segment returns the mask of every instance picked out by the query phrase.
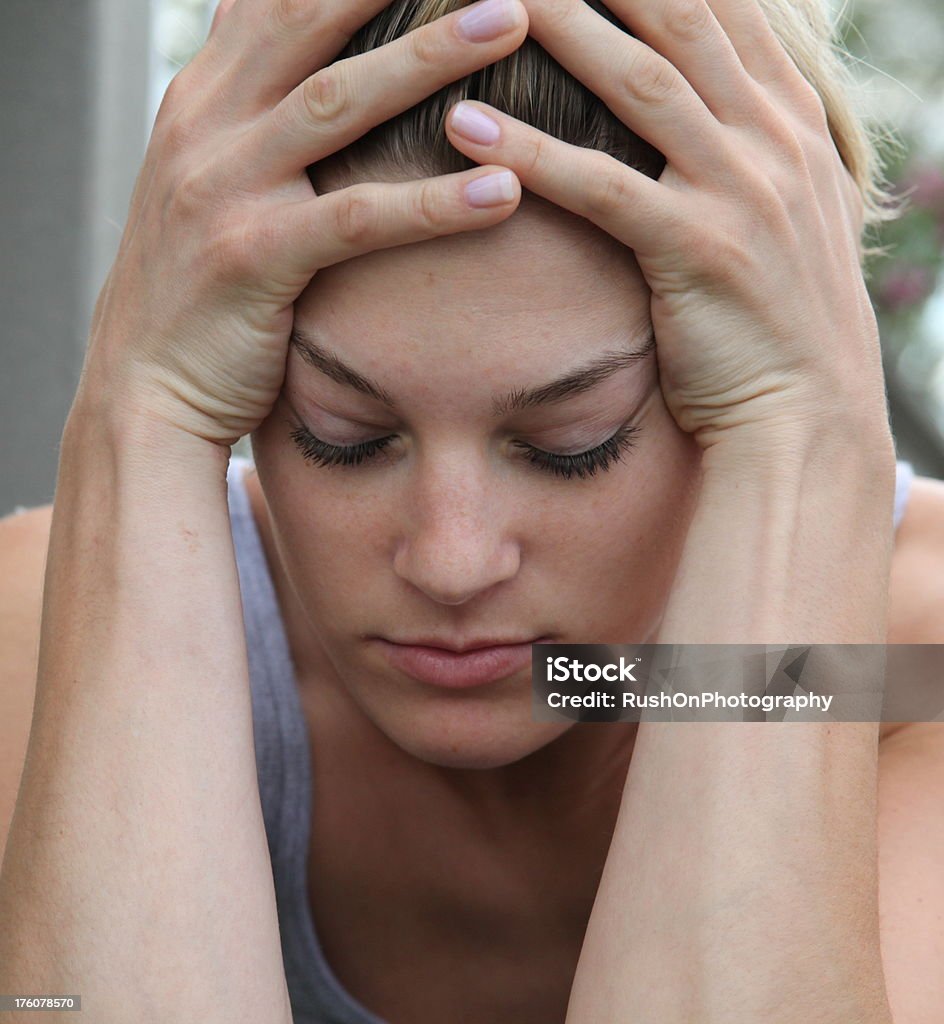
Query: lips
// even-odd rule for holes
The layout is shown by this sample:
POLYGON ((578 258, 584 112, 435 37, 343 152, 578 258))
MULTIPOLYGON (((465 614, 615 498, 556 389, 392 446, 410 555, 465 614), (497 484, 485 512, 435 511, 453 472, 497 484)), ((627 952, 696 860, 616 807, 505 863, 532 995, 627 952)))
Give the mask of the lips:
POLYGON ((375 637, 372 642, 391 666, 421 682, 446 688, 457 689, 472 687, 498 681, 523 670, 530 670, 531 644, 543 642, 540 637, 525 642, 477 645, 469 643, 459 650, 419 643, 402 644, 375 637))
POLYGON ((451 640, 430 635, 406 639, 388 640, 401 646, 418 646, 442 649, 456 653, 462 653, 487 648, 536 643, 540 639, 531 639, 527 637, 516 638, 510 637, 502 638, 496 637, 460 640, 451 640))

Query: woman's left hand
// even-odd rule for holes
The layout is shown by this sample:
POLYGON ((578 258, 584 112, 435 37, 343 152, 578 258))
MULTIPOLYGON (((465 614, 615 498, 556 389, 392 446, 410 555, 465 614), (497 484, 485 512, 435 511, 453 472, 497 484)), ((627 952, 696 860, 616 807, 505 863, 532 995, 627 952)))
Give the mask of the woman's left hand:
POLYGON ((649 285, 662 392, 674 419, 706 450, 729 436, 772 426, 788 443, 797 428, 814 429, 821 422, 889 431, 877 326, 859 263, 863 203, 830 135, 823 104, 779 42, 755 0, 607 0, 607 6, 639 39, 626 33, 579 0, 524 0, 530 16, 530 33, 566 69, 603 100, 618 118, 667 157, 666 168, 657 182, 604 153, 564 143, 479 101, 468 104, 498 122, 500 138, 488 146, 460 136, 454 107, 447 119, 448 137, 459 150, 477 162, 501 164, 513 170, 525 188, 590 221, 631 248, 649 285))

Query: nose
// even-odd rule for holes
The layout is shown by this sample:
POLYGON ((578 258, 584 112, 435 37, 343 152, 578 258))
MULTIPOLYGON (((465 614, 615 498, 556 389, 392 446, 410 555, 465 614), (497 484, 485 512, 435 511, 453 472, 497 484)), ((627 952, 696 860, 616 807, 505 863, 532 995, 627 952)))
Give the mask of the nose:
POLYGON ((415 586, 431 599, 444 605, 461 605, 499 583, 515 577, 520 565, 520 552, 518 542, 507 534, 496 495, 491 492, 481 474, 430 471, 416 481, 408 505, 408 520, 395 550, 394 569, 398 576, 415 586))

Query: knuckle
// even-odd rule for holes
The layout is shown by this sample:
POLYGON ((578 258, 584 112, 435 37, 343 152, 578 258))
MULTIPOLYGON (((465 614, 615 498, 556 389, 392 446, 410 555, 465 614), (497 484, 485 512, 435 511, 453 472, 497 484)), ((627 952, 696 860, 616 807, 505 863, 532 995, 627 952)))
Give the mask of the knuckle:
POLYGON ((311 25, 313 6, 310 0, 275 0, 272 10, 272 16, 279 27, 284 31, 292 32, 311 25))
POLYGON ((694 45, 703 43, 706 34, 712 26, 712 14, 704 0, 683 0, 677 3, 668 5, 667 15, 671 19, 667 24, 666 28, 672 35, 682 42, 694 45))
POLYGON ((784 223, 787 218, 787 204, 785 200, 783 191, 773 179, 768 177, 756 182, 750 193, 750 210, 744 209, 745 220, 749 220, 752 216, 756 216, 769 229, 784 223))
POLYGON ((756 243, 758 231, 762 231, 766 237, 774 239, 779 251, 787 253, 796 242, 811 205, 815 203, 815 195, 808 177, 804 172, 802 179, 792 174, 775 174, 757 172, 744 192, 736 216, 739 234, 756 243))
POLYGON ((344 243, 355 246, 370 242, 376 233, 378 217, 376 205, 362 188, 353 185, 339 197, 334 205, 333 216, 333 230, 337 237, 344 243))
POLYGON ((408 34, 406 38, 409 48, 409 54, 412 61, 422 66, 439 66, 446 55, 441 33, 436 25, 428 28, 418 29, 408 34))
POLYGON ((586 191, 588 208, 590 212, 598 214, 607 214, 618 208, 622 208, 628 201, 628 179, 625 167, 618 161, 607 154, 601 153, 602 159, 594 157, 591 164, 590 177, 586 191))
POLYGON ((804 123, 817 132, 828 135, 829 131, 826 107, 822 97, 812 84, 805 80, 799 86, 795 105, 804 123))
POLYGON ((775 161, 774 174, 789 177, 801 173, 806 173, 808 167, 806 149, 800 136, 786 120, 781 118, 772 125, 769 131, 769 135, 773 143, 772 152, 775 161))
POLYGON ((322 70, 305 81, 302 91, 302 96, 308 117, 315 123, 326 123, 337 122, 345 114, 349 99, 348 92, 344 85, 342 74, 333 66, 322 70))
POLYGON ((206 260, 221 276, 230 281, 245 282, 255 280, 259 268, 261 246, 252 239, 247 223, 243 221, 220 227, 207 242, 208 248, 206 260))
POLYGON ((166 88, 156 118, 173 117, 176 112, 187 107, 193 98, 193 92, 190 85, 190 75, 188 71, 190 64, 176 73, 166 88))
POLYGON ((581 16, 579 6, 572 3, 568 0, 542 0, 542 17, 549 28, 553 30, 555 36, 562 32, 571 33, 576 32, 577 19, 581 16))
POLYGON ((539 133, 534 138, 528 149, 527 154, 524 160, 522 170, 525 177, 534 178, 540 176, 542 169, 546 167, 549 155, 547 151, 551 141, 547 135, 539 133))
POLYGON ((784 174, 783 169, 771 168, 758 163, 750 167, 742 167, 739 176, 735 204, 737 221, 747 224, 764 225, 769 228, 781 223, 787 215, 788 207, 789 183, 785 189, 784 184, 789 178, 789 174, 784 174))
POLYGON ((191 168, 182 173, 174 186, 170 201, 170 211, 173 218, 187 224, 195 221, 206 213, 212 197, 203 174, 191 168))
POLYGON ((446 227, 448 220, 448 214, 440 192, 432 182, 424 182, 417 188, 415 203, 415 212, 416 218, 422 225, 433 233, 438 234, 446 227))
POLYGON ((650 105, 656 104, 661 105, 670 101, 679 93, 678 74, 665 58, 652 55, 640 54, 630 61, 620 77, 619 81, 621 89, 630 100, 639 103, 650 105))
POLYGON ((746 223, 737 222, 726 230, 702 231, 693 239, 693 248, 697 248, 706 268, 710 268, 711 277, 731 285, 755 280, 759 269, 756 265, 755 246, 753 239, 756 228, 746 223))
POLYGON ((788 140, 782 151, 782 159, 778 167, 784 187, 788 188, 792 183, 805 182, 810 178, 810 160, 806 148, 794 133, 792 139, 788 140))
POLYGON ((165 122, 160 128, 158 135, 162 149, 170 156, 176 156, 188 152, 196 143, 198 136, 198 127, 189 114, 181 112, 175 117, 165 122))

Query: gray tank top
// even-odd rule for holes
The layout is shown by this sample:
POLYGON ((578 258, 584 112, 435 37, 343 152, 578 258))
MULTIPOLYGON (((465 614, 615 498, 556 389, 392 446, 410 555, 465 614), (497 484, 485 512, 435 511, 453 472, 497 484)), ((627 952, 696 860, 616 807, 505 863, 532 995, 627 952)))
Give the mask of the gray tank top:
MULTIPOLYGON (((309 739, 300 704, 290 652, 268 566, 243 483, 243 472, 253 464, 248 458, 232 456, 227 477, 230 513, 241 591, 250 672, 255 751, 259 789, 272 866, 285 969, 295 1024, 385 1024, 344 990, 325 959, 314 929, 307 886, 307 856, 309 843, 312 785, 309 739)), ((898 461, 893 523, 897 527, 902 517, 914 472, 910 463, 898 461)))

